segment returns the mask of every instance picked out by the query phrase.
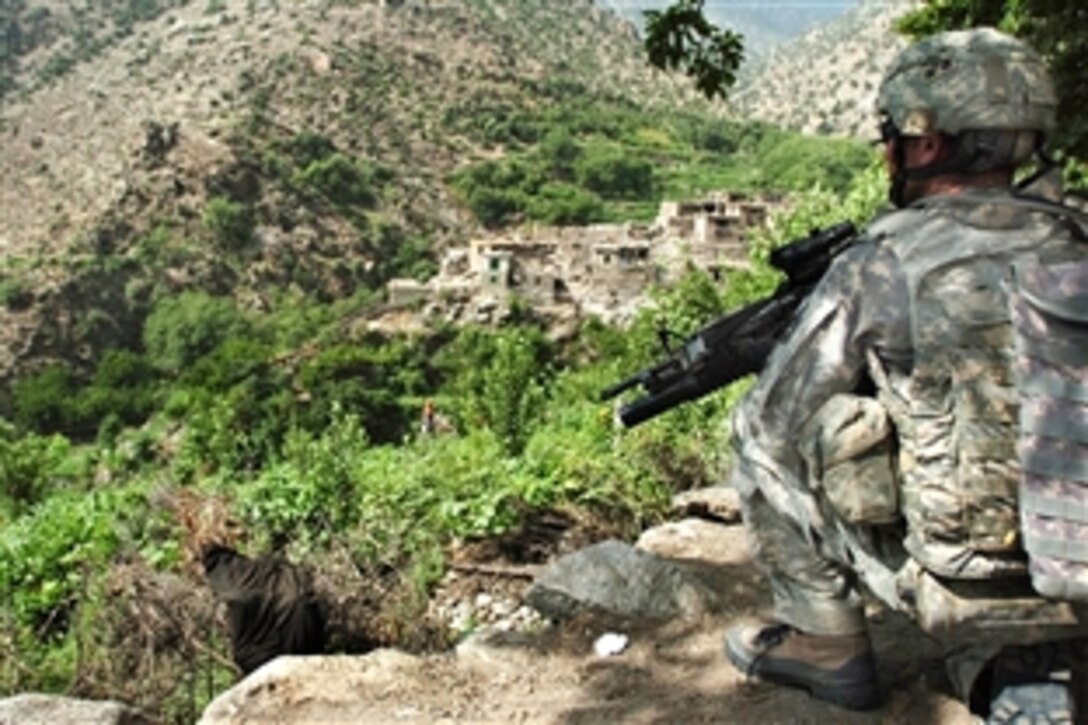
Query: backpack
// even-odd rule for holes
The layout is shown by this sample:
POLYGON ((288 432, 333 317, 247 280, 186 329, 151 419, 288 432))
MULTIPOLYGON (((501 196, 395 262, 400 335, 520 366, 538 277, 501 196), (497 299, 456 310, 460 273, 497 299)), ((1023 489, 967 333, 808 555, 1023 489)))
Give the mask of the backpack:
POLYGON ((1034 589, 1044 597, 1088 602, 1088 243, 1083 232, 1088 223, 1071 211, 1073 227, 1081 229, 1062 254, 1028 257, 1015 264, 1008 296, 1015 348, 1014 378, 1020 400, 1018 450, 1021 473, 1018 499, 1022 545, 1028 557, 1028 569, 1034 589))

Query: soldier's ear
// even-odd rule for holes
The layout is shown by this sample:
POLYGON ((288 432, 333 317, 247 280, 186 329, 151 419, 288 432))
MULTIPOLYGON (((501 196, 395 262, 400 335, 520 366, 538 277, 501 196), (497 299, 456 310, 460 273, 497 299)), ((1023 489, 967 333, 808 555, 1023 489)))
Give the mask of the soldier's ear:
POLYGON ((923 136, 918 139, 918 159, 922 166, 927 166, 943 160, 949 156, 953 150, 951 141, 942 133, 934 131, 923 136))

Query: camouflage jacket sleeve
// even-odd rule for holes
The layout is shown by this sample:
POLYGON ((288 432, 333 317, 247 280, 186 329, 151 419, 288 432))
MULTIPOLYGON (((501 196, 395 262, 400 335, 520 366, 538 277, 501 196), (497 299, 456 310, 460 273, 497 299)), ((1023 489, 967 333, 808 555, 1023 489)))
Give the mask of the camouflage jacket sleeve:
POLYGON ((754 386, 745 395, 732 417, 732 444, 736 455, 731 484, 745 497, 757 489, 779 510, 793 516, 804 529, 821 521, 820 513, 805 481, 804 463, 796 445, 803 427, 833 394, 855 392, 865 375, 867 349, 872 349, 891 366, 909 368, 911 358, 908 292, 895 256, 885 243, 863 239, 834 262, 827 274, 802 306, 788 335, 779 342, 754 386))

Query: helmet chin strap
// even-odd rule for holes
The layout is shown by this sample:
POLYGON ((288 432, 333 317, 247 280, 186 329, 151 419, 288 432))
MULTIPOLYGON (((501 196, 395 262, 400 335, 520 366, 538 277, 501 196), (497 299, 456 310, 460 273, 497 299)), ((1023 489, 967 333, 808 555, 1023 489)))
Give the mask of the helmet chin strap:
POLYGON ((895 171, 892 175, 888 196, 891 203, 898 208, 903 208, 909 203, 906 197, 906 186, 910 176, 905 166, 905 153, 904 136, 889 117, 882 125, 881 130, 882 138, 885 143, 891 143, 893 156, 892 160, 895 171))
POLYGON ((995 148, 989 142, 969 134, 964 134, 951 138, 954 145, 954 151, 951 156, 941 161, 923 167, 905 168, 905 136, 889 122, 888 128, 884 129, 885 137, 893 142, 893 160, 895 171, 892 177, 889 189, 889 199, 898 209, 907 206, 912 200, 907 198, 907 185, 909 181, 925 180, 948 174, 969 174, 992 170, 998 168, 994 152, 995 148))

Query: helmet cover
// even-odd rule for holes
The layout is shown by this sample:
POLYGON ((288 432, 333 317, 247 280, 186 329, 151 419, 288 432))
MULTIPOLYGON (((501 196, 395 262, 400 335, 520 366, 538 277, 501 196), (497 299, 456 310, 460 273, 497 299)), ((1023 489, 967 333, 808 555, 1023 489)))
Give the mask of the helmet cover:
POLYGON ((877 111, 881 116, 892 121, 901 135, 916 136, 936 131, 952 135, 971 130, 1024 131, 1050 132, 1054 127, 1057 100, 1050 74, 1040 56, 1023 42, 991 28, 944 32, 924 38, 900 53, 887 72, 878 92, 877 111))

